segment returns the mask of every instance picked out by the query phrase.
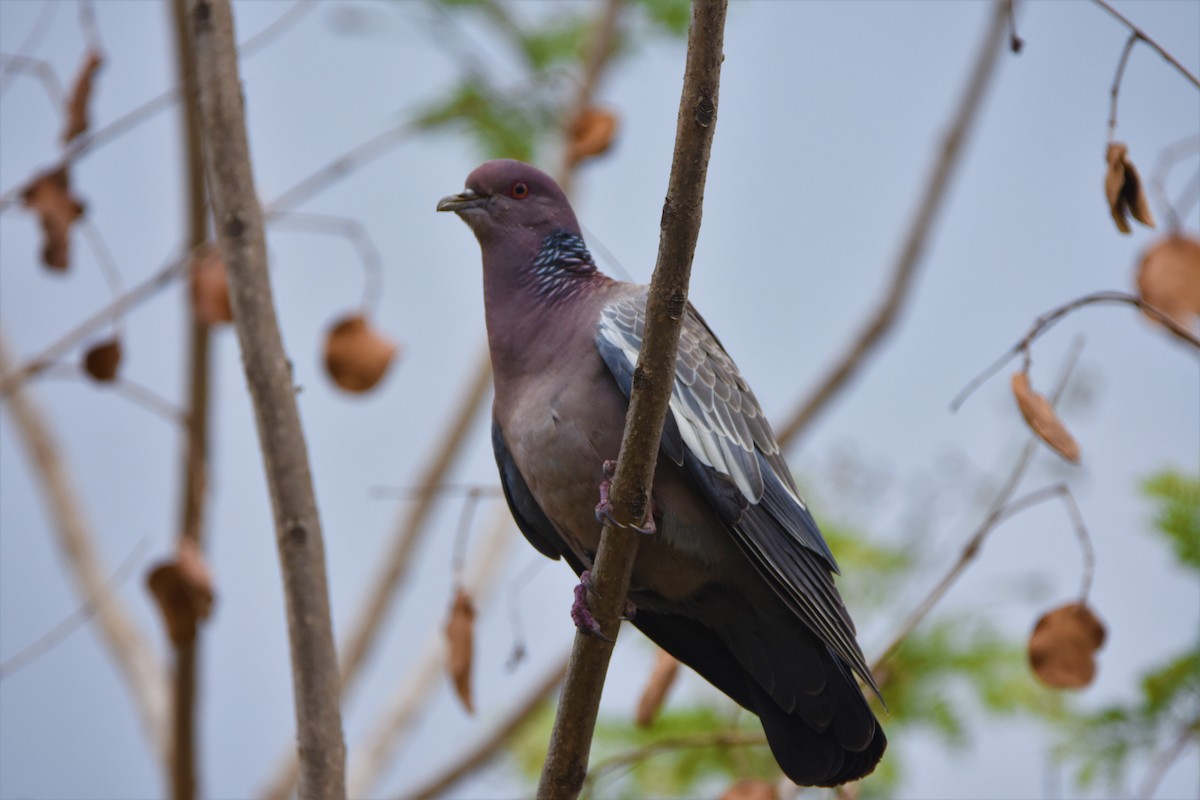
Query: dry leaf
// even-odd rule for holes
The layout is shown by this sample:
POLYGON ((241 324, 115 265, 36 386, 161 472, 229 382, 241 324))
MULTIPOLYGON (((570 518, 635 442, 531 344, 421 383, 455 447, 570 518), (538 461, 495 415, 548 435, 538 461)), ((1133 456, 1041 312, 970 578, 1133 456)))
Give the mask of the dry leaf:
POLYGON ((90 128, 89 105, 95 74, 103 63, 103 56, 95 51, 89 51, 72 88, 66 107, 67 115, 67 125, 62 136, 63 143, 67 143, 90 128))
POLYGON ((147 577, 148 586, 160 606, 171 640, 178 644, 195 640, 199 620, 207 618, 211 613, 214 596, 212 578, 206 562, 197 545, 190 538, 180 540, 179 551, 175 560, 164 562, 156 566, 147 577))
POLYGON ((1180 234, 1174 234, 1151 247, 1142 259, 1137 276, 1138 291, 1143 300, 1167 314, 1186 328, 1193 329, 1200 311, 1200 240, 1180 234))
POLYGON ((778 800, 778 793, 775 785, 765 781, 753 779, 741 779, 732 786, 721 796, 720 800, 778 800))
POLYGON ((351 315, 336 322, 328 334, 325 349, 325 365, 330 376, 339 387, 350 392, 364 392, 375 386, 385 373, 397 351, 397 345, 372 328, 363 316, 351 315))
POLYGON ((122 355, 121 345, 119 339, 114 338, 92 346, 85 354, 83 366, 87 374, 97 381, 106 382, 114 380, 117 374, 122 355))
POLYGON ((470 596, 460 587, 456 591, 449 619, 444 630, 448 646, 447 668, 457 694, 468 713, 474 714, 471 685, 471 673, 473 658, 473 636, 475 612, 470 596))
POLYGON ((223 259, 218 248, 210 244, 198 248, 192 259, 190 266, 190 296, 195 319, 206 326, 233 321, 228 281, 223 259))
POLYGON ((1108 167, 1105 180, 1106 194, 1111 213, 1118 229, 1123 233, 1132 232, 1128 220, 1129 216, 1151 228, 1155 225, 1149 206, 1143 184, 1136 169, 1128 157, 1128 149, 1125 144, 1113 142, 1108 145, 1106 156, 1108 167))
POLYGON ((568 127, 569 141, 567 148, 567 160, 572 166, 588 158, 602 154, 608 150, 612 142, 617 126, 617 118, 612 112, 594 107, 590 107, 581 111, 568 127))
POLYGON ((667 693, 673 684, 678 672, 679 662, 667 652, 660 649, 657 656, 649 678, 638 703, 636 714, 636 724, 643 728, 651 726, 661 709, 667 693))
POLYGON ((1031 429, 1040 439, 1064 458, 1074 463, 1080 463, 1080 448, 1059 418, 1053 407, 1045 397, 1032 390, 1027 373, 1019 372, 1012 376, 1012 389, 1021 412, 1031 429))
POLYGON ((1094 654, 1103 644, 1105 639, 1105 628, 1086 605, 1071 603, 1050 611, 1039 619, 1029 640, 1028 651, 1030 664, 1036 676, 1045 684, 1053 688, 1081 688, 1090 684, 1094 677, 1096 669, 1094 654))
POLYGON ((37 176, 23 191, 22 198, 24 205, 38 214, 44 234, 44 242, 42 254, 43 263, 52 269, 65 270, 69 264, 69 235, 71 224, 83 214, 85 207, 78 199, 71 195, 67 170, 63 167, 57 170, 45 172, 37 176))

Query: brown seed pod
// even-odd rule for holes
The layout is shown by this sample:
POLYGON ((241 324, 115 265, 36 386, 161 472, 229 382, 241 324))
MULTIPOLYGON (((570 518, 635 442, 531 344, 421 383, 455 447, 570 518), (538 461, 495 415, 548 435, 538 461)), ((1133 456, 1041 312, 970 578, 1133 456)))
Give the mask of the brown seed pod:
POLYGON ((1123 233, 1131 233, 1131 227, 1128 220, 1129 216, 1149 227, 1154 227, 1154 222, 1145 193, 1144 186, 1136 169, 1128 157, 1128 149, 1125 144, 1114 142, 1108 145, 1106 156, 1108 166, 1105 179, 1105 191, 1112 216, 1119 231, 1123 233))
POLYGON ((1190 236, 1176 234, 1158 242, 1147 251, 1140 264, 1137 276, 1137 288, 1143 300, 1167 314, 1185 328, 1194 329, 1197 318, 1200 314, 1200 241, 1190 236))
POLYGON ((584 160, 605 153, 611 146, 617 127, 617 117, 610 111, 594 107, 590 107, 582 110, 568 126, 569 142, 567 148, 567 160, 572 166, 584 160))
POLYGON ((445 634, 448 646, 447 669, 456 693, 467 712, 473 714, 471 671, 473 662, 473 639, 475 612, 470 596, 461 587, 456 590, 449 618, 446 625, 445 634))
POLYGON ((185 538, 180 541, 179 551, 175 559, 158 564, 147 576, 147 585, 159 605, 171 640, 176 643, 184 643, 195 639, 199 621, 210 616, 214 598, 212 576, 202 553, 193 541, 185 538))
POLYGON ((190 295, 193 311, 197 320, 203 324, 210 325, 231 322, 233 318, 229 290, 228 278, 220 251, 216 246, 209 244, 198 249, 192 259, 190 266, 190 295))
POLYGON ((86 373, 95 380, 102 382, 109 382, 116 378, 122 355, 122 351, 119 339, 113 338, 92 346, 84 355, 83 367, 86 373))
POLYGON ((95 51, 89 51, 72 87, 67 103, 67 123, 61 139, 64 144, 87 131, 90 125, 89 112, 90 99, 93 88, 95 75, 103 63, 103 56, 95 51))
POLYGON ((1094 653, 1103 646, 1106 634, 1104 626, 1085 604, 1071 603, 1049 611, 1037 621, 1028 644, 1028 654, 1031 667, 1041 682, 1053 688, 1083 688, 1092 682, 1096 669, 1094 653))
POLYGON ((1079 445, 1066 428, 1047 399, 1033 390, 1030 385, 1026 372, 1018 372, 1012 376, 1012 389, 1020 410, 1031 430, 1045 443, 1061 456, 1074 463, 1079 463, 1081 455, 1079 445))
POLYGON ((351 315, 341 319, 334 324, 327 335, 325 350, 325 364, 328 374, 339 387, 347 391, 358 393, 364 392, 375 386, 386 372, 398 349, 396 344, 371 327, 365 317, 358 315, 351 315))
POLYGON ((22 202, 38 215, 43 231, 43 241, 42 259, 45 266, 58 271, 66 270, 69 265, 70 227, 84 213, 85 207, 70 191, 70 183, 67 168, 63 168, 42 173, 34 178, 22 193, 22 202))

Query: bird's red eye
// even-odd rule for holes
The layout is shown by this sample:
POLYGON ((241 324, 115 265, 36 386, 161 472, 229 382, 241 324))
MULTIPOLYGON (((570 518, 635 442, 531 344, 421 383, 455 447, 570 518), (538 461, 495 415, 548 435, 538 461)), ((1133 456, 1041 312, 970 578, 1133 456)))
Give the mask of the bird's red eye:
POLYGON ((510 189, 510 195, 517 199, 525 199, 529 194, 529 188, 525 182, 515 182, 510 189))

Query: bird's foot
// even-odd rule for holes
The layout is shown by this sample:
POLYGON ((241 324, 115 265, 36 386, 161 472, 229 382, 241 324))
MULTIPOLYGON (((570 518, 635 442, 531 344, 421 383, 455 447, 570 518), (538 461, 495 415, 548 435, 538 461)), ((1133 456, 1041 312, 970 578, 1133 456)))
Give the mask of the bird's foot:
POLYGON ((615 519, 610 496, 611 480, 615 472, 616 464, 615 460, 607 460, 603 462, 602 467, 605 477, 599 485, 599 493, 600 499, 594 510, 596 520, 602 525, 606 524, 611 526, 631 529, 643 534, 653 534, 657 532, 652 513, 648 515, 644 527, 622 523, 615 519))
POLYGON ((603 633, 598 622, 592 614, 587 604, 587 596, 589 592, 594 593, 590 571, 586 570, 580 574, 580 581, 574 590, 574 598, 571 608, 571 618, 578 630, 588 635, 594 636, 607 642, 614 641, 603 633))

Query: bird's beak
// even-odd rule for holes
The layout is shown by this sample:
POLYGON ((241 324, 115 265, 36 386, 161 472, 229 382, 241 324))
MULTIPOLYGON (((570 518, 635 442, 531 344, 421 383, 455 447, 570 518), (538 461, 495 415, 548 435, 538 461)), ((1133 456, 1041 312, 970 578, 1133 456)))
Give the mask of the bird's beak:
POLYGON ((471 208, 482 206, 486 201, 486 196, 481 195, 470 189, 465 189, 462 193, 445 197, 438 201, 436 211, 441 212, 451 211, 456 212, 471 208))

